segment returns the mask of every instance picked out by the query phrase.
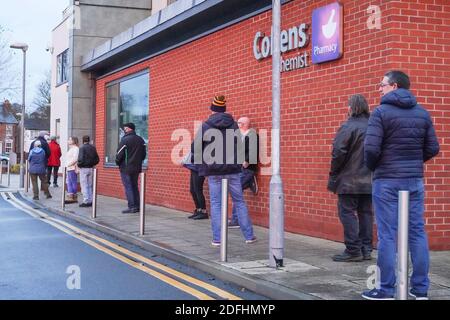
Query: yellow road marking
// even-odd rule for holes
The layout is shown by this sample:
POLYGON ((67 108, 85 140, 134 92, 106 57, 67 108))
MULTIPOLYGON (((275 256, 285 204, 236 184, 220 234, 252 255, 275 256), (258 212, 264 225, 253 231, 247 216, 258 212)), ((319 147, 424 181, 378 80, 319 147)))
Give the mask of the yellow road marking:
MULTIPOLYGON (((172 286, 177 288, 199 299, 204 300, 213 300, 215 299, 199 291, 184 284, 161 273, 153 270, 119 254, 107 248, 102 246, 91 240, 85 238, 81 236, 73 231, 66 228, 53 221, 50 221, 46 214, 47 218, 41 220, 46 223, 47 223, 60 230, 84 242, 101 251, 110 255, 119 260, 144 272, 157 278, 162 281, 167 283, 172 286)), ((12 204, 18 208, 23 210, 27 209, 13 202, 12 204)), ((30 214, 34 217, 38 216, 35 214, 30 214)), ((43 218, 45 218, 45 216, 38 215, 43 218)))
POLYGON ((107 240, 96 236, 86 232, 65 222, 49 217, 48 219, 54 221, 63 225, 73 230, 78 233, 82 234, 90 238, 102 243, 135 259, 143 262, 154 267, 164 271, 172 275, 189 282, 208 290, 220 296, 220 297, 232 300, 241 300, 241 298, 207 283, 198 279, 192 277, 176 270, 154 261, 129 250, 107 240))
MULTIPOLYGON (((216 294, 221 297, 226 299, 233 300, 242 300, 241 298, 228 292, 205 282, 163 265, 122 247, 105 239, 96 236, 78 228, 64 221, 59 220, 51 217, 46 214, 39 212, 39 215, 43 217, 56 223, 61 224, 72 230, 77 233, 87 237, 93 239, 114 249, 137 260, 141 261, 147 264, 165 272, 171 275, 196 285, 216 294)), ((26 204, 21 203, 21 205, 28 207, 31 210, 35 210, 26 204)), ((16 200, 14 201, 19 201, 13 194, 9 195, 16 200)))

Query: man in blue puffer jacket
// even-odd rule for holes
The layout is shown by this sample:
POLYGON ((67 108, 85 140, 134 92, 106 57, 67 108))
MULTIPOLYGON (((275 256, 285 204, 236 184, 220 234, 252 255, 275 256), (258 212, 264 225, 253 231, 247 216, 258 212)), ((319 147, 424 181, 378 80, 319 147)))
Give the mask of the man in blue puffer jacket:
POLYGON ((47 157, 45 151, 41 146, 41 141, 39 140, 34 141, 34 146, 30 151, 28 159, 29 163, 29 171, 33 188, 33 200, 39 200, 39 193, 38 182, 37 180, 39 176, 41 183, 41 187, 45 194, 48 200, 51 196, 49 190, 49 186, 47 180, 47 157))
POLYGON ((429 268, 429 254, 427 237, 424 226, 424 186, 423 179, 424 163, 438 154, 439 150, 439 145, 431 118, 428 112, 418 104, 414 95, 409 91, 410 83, 409 76, 400 71, 391 71, 386 73, 380 85, 381 103, 371 114, 364 144, 366 166, 374 172, 372 197, 378 231, 378 264, 380 275, 380 288, 365 292, 361 295, 366 299, 377 300, 386 300, 394 298, 396 281, 395 272, 398 213, 398 192, 402 190, 409 191, 409 245, 413 267, 410 295, 418 299, 426 299, 429 286, 428 272, 429 268))

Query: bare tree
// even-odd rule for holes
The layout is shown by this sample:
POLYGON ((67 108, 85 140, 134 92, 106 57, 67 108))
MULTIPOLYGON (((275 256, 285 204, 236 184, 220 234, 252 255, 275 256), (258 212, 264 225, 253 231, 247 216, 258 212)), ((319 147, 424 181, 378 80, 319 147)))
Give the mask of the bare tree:
POLYGON ((45 79, 38 84, 37 89, 36 95, 32 103, 37 107, 29 116, 30 119, 39 119, 46 122, 50 126, 50 114, 51 92, 51 71, 47 71, 45 74, 45 79))
POLYGON ((37 107, 34 113, 37 113, 42 116, 50 118, 51 89, 51 72, 50 70, 45 73, 45 79, 38 84, 37 88, 37 92, 35 97, 32 103, 37 107))
POLYGON ((9 47, 8 39, 6 37, 5 30, 0 24, 0 96, 11 95, 18 93, 19 87, 18 82, 19 78, 19 74, 14 68, 12 51, 9 47))

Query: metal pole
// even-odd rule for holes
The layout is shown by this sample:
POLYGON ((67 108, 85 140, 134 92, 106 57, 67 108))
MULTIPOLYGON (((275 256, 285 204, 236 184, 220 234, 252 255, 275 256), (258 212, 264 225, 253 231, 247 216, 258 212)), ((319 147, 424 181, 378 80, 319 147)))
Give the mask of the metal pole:
POLYGON ((97 169, 94 169, 93 172, 93 189, 92 214, 92 219, 95 219, 97 215, 96 216, 97 210, 97 169))
POLYGON ((409 191, 399 191, 398 210, 398 242, 397 273, 398 277, 397 296, 397 300, 407 300, 408 294, 408 240, 409 208, 409 191))
POLYGON ((63 177, 62 194, 62 200, 61 204, 62 210, 65 210, 65 204, 66 186, 66 181, 67 169, 68 168, 64 167, 63 172, 63 177))
POLYGON ((22 188, 24 187, 24 166, 23 168, 24 162, 24 137, 25 115, 25 95, 26 73, 26 50, 23 49, 23 55, 24 53, 23 60, 23 90, 22 95, 23 93, 22 100, 22 110, 21 123, 22 121, 20 136, 20 144, 21 148, 20 153, 20 183, 19 187, 22 188))
POLYGON ((145 173, 143 172, 140 174, 141 178, 140 183, 141 181, 140 192, 140 234, 142 237, 145 233, 145 173))
POLYGON ((29 185, 29 178, 28 180, 29 172, 29 163, 27 159, 25 162, 25 192, 28 193, 29 185))
POLYGON ((227 261, 227 252, 228 230, 228 179, 222 179, 222 183, 221 206, 221 238, 220 255, 220 259, 223 263, 227 261))
POLYGON ((10 161, 8 161, 7 172, 7 185, 9 188, 10 184, 10 161))
POLYGON ((279 267, 283 266, 284 236, 284 200, 283 185, 280 173, 280 80, 280 36, 281 14, 281 4, 280 0, 272 0, 272 19, 273 23, 272 28, 272 44, 273 48, 272 59, 272 148, 272 176, 270 182, 270 223, 269 230, 270 238, 269 242, 270 246, 269 251, 269 265, 272 267, 279 267))

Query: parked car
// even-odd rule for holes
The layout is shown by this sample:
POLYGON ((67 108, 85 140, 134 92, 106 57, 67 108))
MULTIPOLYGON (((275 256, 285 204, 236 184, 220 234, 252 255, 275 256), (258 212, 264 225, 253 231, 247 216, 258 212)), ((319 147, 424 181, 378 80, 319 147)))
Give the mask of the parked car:
POLYGON ((0 156, 0 160, 2 163, 3 164, 7 164, 9 161, 9 157, 1 155, 0 156))

